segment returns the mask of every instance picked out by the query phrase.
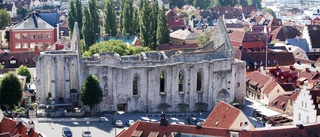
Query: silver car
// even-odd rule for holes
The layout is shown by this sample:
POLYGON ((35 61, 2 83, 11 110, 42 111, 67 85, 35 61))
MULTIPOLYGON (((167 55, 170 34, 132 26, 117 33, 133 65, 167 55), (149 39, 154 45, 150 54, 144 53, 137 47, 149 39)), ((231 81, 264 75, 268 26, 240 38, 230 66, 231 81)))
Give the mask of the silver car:
POLYGON ((114 120, 114 125, 117 127, 123 127, 123 122, 120 120, 116 120, 115 122, 114 120))
POLYGON ((133 120, 128 120, 126 123, 129 127, 135 123, 135 121, 133 120))
POLYGON ((82 137, 92 137, 91 132, 89 131, 83 131, 82 133, 82 137))

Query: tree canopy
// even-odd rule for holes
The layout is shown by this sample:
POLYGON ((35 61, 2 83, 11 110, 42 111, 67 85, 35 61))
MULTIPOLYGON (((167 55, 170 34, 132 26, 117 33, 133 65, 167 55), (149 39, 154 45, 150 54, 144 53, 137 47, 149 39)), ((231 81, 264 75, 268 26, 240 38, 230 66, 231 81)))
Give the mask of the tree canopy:
POLYGON ((165 12, 166 12, 164 6, 162 6, 161 11, 160 9, 158 16, 157 33, 156 37, 157 35, 157 44, 160 44, 169 43, 170 39, 170 30, 168 29, 166 17, 165 12))
POLYGON ((103 93, 99 83, 98 77, 94 75, 89 75, 84 81, 82 85, 82 90, 80 94, 80 99, 84 105, 86 105, 90 107, 90 111, 92 112, 94 108, 94 106, 98 104, 102 101, 103 95, 103 93))
POLYGON ((4 9, 1 9, 0 12, 0 29, 3 29, 8 26, 11 21, 11 19, 9 13, 6 13, 8 12, 4 9))
POLYGON ((89 0, 88 5, 88 7, 85 6, 84 8, 83 15, 83 25, 82 30, 83 36, 85 43, 84 50, 86 51, 91 46, 95 43, 97 42, 99 34, 100 34, 100 26, 99 22, 100 16, 99 18, 97 2, 96 0, 89 0))
POLYGON ((7 72, 1 80, 0 85, 0 104, 7 106, 9 109, 13 110, 15 105, 20 102, 21 102, 22 98, 22 92, 23 92, 21 84, 17 76, 14 72, 7 72))
POLYGON ((272 9, 268 8, 265 8, 262 12, 263 14, 267 12, 273 16, 275 18, 276 18, 276 14, 275 13, 272 9))
POLYGON ((26 76, 26 83, 30 83, 31 74, 29 70, 26 66, 22 65, 17 69, 16 68, 16 73, 19 75, 26 76))
POLYGON ((127 55, 133 55, 141 53, 141 52, 150 51, 150 48, 146 47, 140 47, 142 46, 135 47, 128 45, 127 45, 120 40, 108 40, 110 41, 106 41, 98 43, 97 43, 91 46, 88 51, 85 51, 83 55, 85 57, 89 57, 93 55, 98 53, 111 52, 115 52, 119 54, 120 56, 127 55))
POLYGON ((105 4, 104 13, 104 27, 105 33, 111 35, 111 36, 115 36, 117 32, 116 23, 116 15, 115 10, 113 4, 111 0, 107 0, 105 4))

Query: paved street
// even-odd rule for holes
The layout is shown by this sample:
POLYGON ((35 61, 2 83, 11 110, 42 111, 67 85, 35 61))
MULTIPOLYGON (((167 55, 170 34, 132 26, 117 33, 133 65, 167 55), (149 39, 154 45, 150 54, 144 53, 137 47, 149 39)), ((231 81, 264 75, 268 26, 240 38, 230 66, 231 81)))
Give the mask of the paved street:
MULTIPOLYGON (((81 118, 36 118, 28 119, 24 118, 23 120, 26 121, 33 120, 35 124, 36 131, 41 133, 48 137, 57 137, 61 136, 62 131, 60 130, 65 126, 70 127, 73 133, 74 137, 81 137, 82 131, 89 129, 91 132, 93 137, 113 137, 117 131, 118 133, 129 127, 125 123, 128 119, 137 120, 142 120, 147 121, 160 119, 160 116, 154 116, 144 113, 133 113, 129 114, 125 113, 120 115, 121 114, 113 115, 109 114, 105 115, 106 121, 99 122, 100 118, 95 117, 87 119, 81 118), (124 128, 116 128, 116 131, 111 121, 115 118, 122 120, 124 124, 124 128), (85 121, 90 121, 89 126, 85 121)), ((187 114, 175 113, 179 116, 166 116, 170 123, 175 124, 184 124, 185 119, 187 114)), ((194 117, 201 118, 206 118, 210 112, 206 112, 204 113, 190 113, 190 115, 194 115, 194 117)), ((156 114, 159 115, 161 114, 156 114)))
MULTIPOLYGON (((138 113, 125 113, 123 114, 107 114, 103 116, 106 119, 100 122, 100 117, 80 118, 36 118, 28 119, 24 118, 23 120, 26 121, 33 120, 35 124, 36 131, 41 133, 48 137, 57 137, 61 136, 62 131, 60 130, 65 126, 70 127, 73 133, 74 137, 81 137, 82 131, 90 129, 93 137, 111 137, 115 136, 115 132, 119 133, 120 132, 128 127, 125 122, 130 119, 136 121, 136 120, 149 121, 156 121, 160 119, 160 114, 138 113), (112 122, 114 118, 122 120, 124 127, 115 129, 115 127, 112 122), (90 121, 88 125, 87 121, 90 121)), ((246 100, 246 106, 242 106, 240 109, 244 112, 252 124, 257 127, 264 127, 264 125, 258 122, 252 117, 252 113, 253 109, 256 104, 257 103, 250 100, 246 100)), ((188 114, 186 113, 168 113, 167 118, 171 124, 184 124, 186 118, 188 114)), ((197 112, 198 113, 189 113, 192 117, 201 118, 207 118, 210 112, 201 113, 197 112)))

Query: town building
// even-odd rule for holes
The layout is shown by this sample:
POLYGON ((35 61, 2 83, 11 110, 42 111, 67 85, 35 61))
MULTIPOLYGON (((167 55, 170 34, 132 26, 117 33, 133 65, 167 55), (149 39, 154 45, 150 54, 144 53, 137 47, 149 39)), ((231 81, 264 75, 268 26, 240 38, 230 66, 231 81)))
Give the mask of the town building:
MULTIPOLYGON (((245 79, 245 62, 233 58, 233 50, 222 19, 220 19, 213 33, 215 39, 207 45, 200 48, 185 50, 175 50, 156 52, 145 52, 138 55, 126 56, 120 56, 116 53, 102 53, 89 58, 81 58, 79 50, 79 41, 76 36, 73 36, 70 51, 53 51, 41 52, 37 59, 37 95, 40 104, 50 103, 65 102, 72 103, 72 92, 75 96, 81 92, 80 86, 85 78, 92 74, 98 76, 103 92, 103 101, 95 107, 97 111, 106 111, 119 110, 129 112, 135 111, 152 112, 158 112, 157 105, 164 103, 169 103, 172 107, 167 110, 171 112, 176 111, 178 103, 189 104, 189 111, 193 111, 196 103, 203 102, 208 105, 208 110, 213 109, 220 99, 226 102, 236 101, 244 104, 245 86, 243 79, 245 79), (52 95, 49 102, 46 99, 49 93, 52 95)), ((77 34, 78 29, 74 29, 73 35, 77 34)))

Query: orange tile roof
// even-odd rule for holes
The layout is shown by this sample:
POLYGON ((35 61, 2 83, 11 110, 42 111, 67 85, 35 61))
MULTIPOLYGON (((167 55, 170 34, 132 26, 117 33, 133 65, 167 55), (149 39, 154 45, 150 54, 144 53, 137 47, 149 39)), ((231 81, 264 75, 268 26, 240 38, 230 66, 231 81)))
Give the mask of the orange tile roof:
POLYGON ((290 100, 294 100, 295 101, 300 92, 301 91, 297 91, 289 97, 290 100))
POLYGON ((287 103, 289 99, 289 98, 288 96, 280 95, 278 97, 271 102, 270 102, 268 106, 277 109, 275 110, 280 110, 284 112, 286 108, 287 103))
POLYGON ((271 81, 266 87, 264 91, 263 92, 267 94, 268 94, 272 93, 270 92, 273 91, 273 89, 279 84, 274 81, 271 81))
POLYGON ((230 128, 233 123, 240 113, 241 111, 238 109, 220 100, 213 110, 209 115, 206 120, 203 124, 203 127, 211 127, 226 128, 230 128))
POLYGON ((166 126, 160 126, 160 124, 155 122, 148 122, 138 121, 126 130, 118 134, 117 137, 130 137, 133 135, 134 131, 143 131, 143 132, 140 137, 147 137, 155 132, 159 132, 158 137, 170 136, 172 132, 179 132, 189 134, 207 135, 216 136, 230 136, 227 129, 216 128, 208 127, 203 127, 199 129, 195 128, 197 127, 193 125, 188 125, 170 124, 166 126))
POLYGON ((272 79, 271 77, 260 73, 261 72, 255 71, 253 72, 248 75, 247 76, 246 81, 250 80, 249 83, 254 83, 258 84, 258 87, 264 87, 267 82, 272 79))
POLYGON ((20 137, 37 137, 38 135, 38 133, 33 129, 31 129, 31 130, 28 134, 27 136, 27 129, 25 125, 21 124, 16 128, 16 121, 8 118, 4 117, 1 122, 0 125, 0 133, 10 132, 11 135, 20 135, 20 137))

